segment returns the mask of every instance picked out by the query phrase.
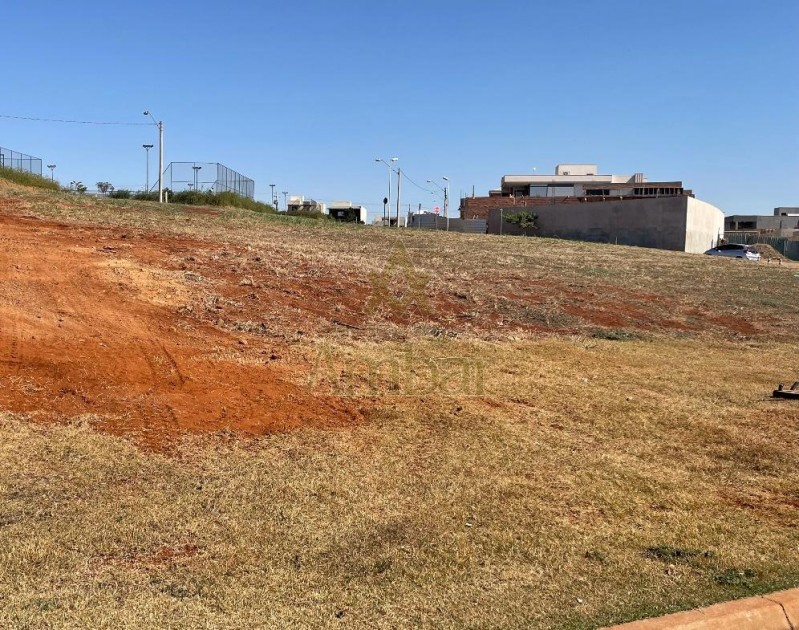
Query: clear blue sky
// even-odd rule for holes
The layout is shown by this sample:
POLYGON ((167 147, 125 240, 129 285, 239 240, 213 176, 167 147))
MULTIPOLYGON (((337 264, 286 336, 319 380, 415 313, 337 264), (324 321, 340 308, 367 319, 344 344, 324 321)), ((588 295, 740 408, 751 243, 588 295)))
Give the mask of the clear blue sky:
MULTIPOLYGON (((486 194, 504 174, 551 173, 558 162, 597 162, 604 173, 644 172, 650 179, 681 180, 699 196, 729 213, 768 213, 777 205, 799 205, 799 2, 795 0, 627 0, 554 2, 441 0, 384 2, 367 0, 269 2, 139 1, 127 3, 47 0, 34 3, 6 1, 1 11, 3 28, 0 114, 49 118, 143 122, 145 108, 166 122, 166 161, 219 161, 255 179, 257 197, 268 201, 272 182, 278 190, 324 200, 351 199, 379 213, 386 190, 386 168, 375 164, 375 157, 400 156, 400 166, 419 184, 445 175, 451 179, 453 213, 460 193, 486 194)), ((52 124, 0 118, 0 144, 57 163, 56 176, 63 182, 108 180, 119 188, 144 186, 144 142, 157 142, 155 128, 52 124)), ((433 196, 409 184, 403 187, 403 203, 433 205, 433 196)))

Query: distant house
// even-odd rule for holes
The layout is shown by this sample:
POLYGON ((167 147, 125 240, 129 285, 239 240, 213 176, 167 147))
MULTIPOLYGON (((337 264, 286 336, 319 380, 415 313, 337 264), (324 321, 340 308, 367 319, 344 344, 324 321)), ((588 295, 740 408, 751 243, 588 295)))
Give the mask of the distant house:
POLYGON ((766 235, 791 238, 799 235, 799 208, 781 207, 774 209, 774 215, 732 215, 725 218, 725 233, 742 232, 748 232, 766 235))
POLYGON ((328 208, 324 203, 311 199, 307 199, 303 196, 292 196, 288 198, 287 212, 291 214, 308 213, 318 213, 326 215, 328 214, 328 208))
POLYGON ((500 188, 489 192, 487 197, 462 198, 460 209, 461 219, 487 219, 489 233, 514 234, 522 233, 518 226, 507 221, 507 216, 525 211, 537 216, 536 235, 589 241, 621 244, 700 253, 716 245, 724 231, 724 215, 719 208, 695 198, 692 191, 685 189, 681 181, 649 182, 642 172, 629 175, 599 175, 596 164, 561 164, 556 167, 554 175, 507 175, 502 178, 500 188))
POLYGON ((335 201, 328 206, 329 216, 335 220, 345 222, 366 223, 368 211, 365 206, 354 204, 348 201, 335 201))

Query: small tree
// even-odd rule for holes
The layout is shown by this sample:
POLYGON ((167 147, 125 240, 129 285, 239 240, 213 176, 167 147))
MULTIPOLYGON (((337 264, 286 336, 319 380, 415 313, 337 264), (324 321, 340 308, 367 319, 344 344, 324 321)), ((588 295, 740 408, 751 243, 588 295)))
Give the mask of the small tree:
POLYGON ((507 215, 504 217, 506 222, 517 225, 524 231, 525 235, 528 230, 536 230, 538 227, 538 218, 537 214, 524 210, 526 211, 520 211, 513 214, 507 215))
POLYGON ((101 181, 96 184, 98 191, 102 194, 107 194, 114 190, 114 186, 108 182, 103 182, 101 181))

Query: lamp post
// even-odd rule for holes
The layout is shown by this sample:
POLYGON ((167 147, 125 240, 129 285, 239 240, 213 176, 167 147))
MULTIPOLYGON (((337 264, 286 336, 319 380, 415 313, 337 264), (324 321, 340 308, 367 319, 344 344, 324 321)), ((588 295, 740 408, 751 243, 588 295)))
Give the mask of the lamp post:
POLYGON ((392 171, 392 164, 398 161, 399 157, 392 157, 387 161, 381 158, 374 159, 376 163, 384 163, 388 168, 388 187, 387 204, 384 205, 384 223, 388 218, 390 226, 390 220, 386 213, 390 215, 391 209, 391 201, 392 195, 391 191, 392 185, 392 179, 391 175, 392 171))
POLYGON ((142 146, 146 152, 146 182, 145 193, 149 193, 149 150, 155 145, 151 144, 143 144, 142 146))
POLYGON ((48 164, 47 167, 48 168, 51 170, 51 181, 54 181, 54 169, 55 169, 57 165, 55 164, 48 164))
POLYGON ((276 210, 277 203, 274 190, 275 190, 275 188, 276 184, 270 184, 271 190, 271 197, 273 208, 274 206, 276 210))
POLYGON ((198 190, 198 176, 199 172, 202 168, 202 166, 193 165, 192 168, 194 172, 194 191, 198 190))
POLYGON ((163 183, 162 179, 163 171, 164 149, 164 126, 163 121, 157 121, 147 109, 142 115, 149 116, 158 128, 159 132, 159 170, 158 177, 159 199, 159 203, 163 203, 164 199, 163 190, 163 183))
POLYGON ((284 207, 286 210, 288 209, 287 200, 288 191, 282 191, 282 193, 284 197, 284 207))

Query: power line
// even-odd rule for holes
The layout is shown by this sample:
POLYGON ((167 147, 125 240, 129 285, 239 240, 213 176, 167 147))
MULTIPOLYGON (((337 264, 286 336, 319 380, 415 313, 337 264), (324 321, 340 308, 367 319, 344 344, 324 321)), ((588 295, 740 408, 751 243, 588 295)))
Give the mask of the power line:
POLYGON ((63 119, 54 119, 31 117, 19 116, 0 114, 0 118, 42 122, 59 123, 79 124, 100 125, 123 126, 147 126, 153 124, 148 122, 116 122, 94 121, 71 120, 63 119))
POLYGON ((435 191, 431 190, 420 185, 408 176, 406 171, 402 169, 402 174, 405 179, 406 179, 412 184, 421 190, 422 190, 429 193, 435 194, 435 191))

